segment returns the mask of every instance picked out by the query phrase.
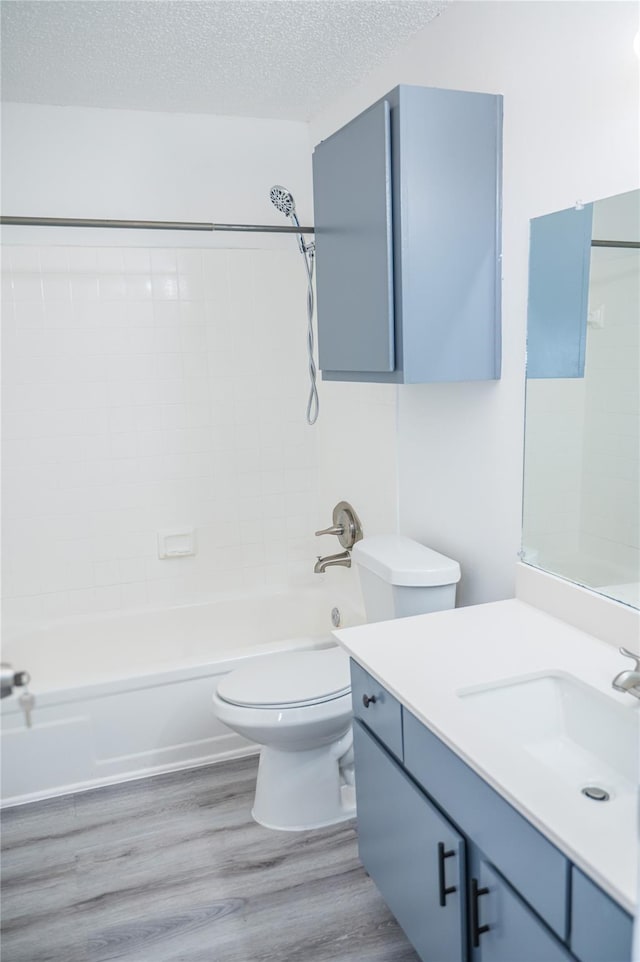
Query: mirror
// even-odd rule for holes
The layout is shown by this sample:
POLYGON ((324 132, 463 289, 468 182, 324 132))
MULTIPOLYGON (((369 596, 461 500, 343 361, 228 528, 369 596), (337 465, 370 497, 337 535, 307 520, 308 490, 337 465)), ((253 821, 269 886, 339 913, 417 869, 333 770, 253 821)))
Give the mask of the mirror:
POLYGON ((531 224, 528 319, 522 560, 634 607, 640 607, 640 189, 534 219, 531 224))

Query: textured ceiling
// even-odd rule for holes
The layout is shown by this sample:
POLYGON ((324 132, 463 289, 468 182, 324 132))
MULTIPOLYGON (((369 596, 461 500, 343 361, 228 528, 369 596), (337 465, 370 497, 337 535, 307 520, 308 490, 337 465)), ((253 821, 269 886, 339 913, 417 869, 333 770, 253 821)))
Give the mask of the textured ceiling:
POLYGON ((3 0, 2 6, 2 97, 6 101, 208 113, 305 120, 359 80, 443 10, 445 3, 421 0, 3 0))

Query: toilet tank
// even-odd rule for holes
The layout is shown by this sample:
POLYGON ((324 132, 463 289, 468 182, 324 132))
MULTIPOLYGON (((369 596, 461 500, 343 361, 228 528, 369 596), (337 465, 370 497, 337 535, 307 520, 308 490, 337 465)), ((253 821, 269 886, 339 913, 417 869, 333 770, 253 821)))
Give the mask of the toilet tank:
POLYGON ((457 562, 411 539, 398 535, 386 535, 363 539, 352 547, 352 562, 358 570, 368 623, 454 608, 455 604, 456 585, 460 578, 460 567, 457 562))

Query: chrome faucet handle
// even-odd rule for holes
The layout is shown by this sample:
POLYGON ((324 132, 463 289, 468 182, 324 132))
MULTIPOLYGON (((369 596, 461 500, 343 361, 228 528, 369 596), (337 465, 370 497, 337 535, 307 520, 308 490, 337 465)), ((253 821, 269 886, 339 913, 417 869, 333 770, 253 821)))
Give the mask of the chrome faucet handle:
POLYGON ((332 525, 326 528, 315 532, 315 536, 330 535, 337 536, 342 547, 348 550, 352 548, 356 542, 362 539, 363 535, 361 522, 352 506, 347 502, 341 501, 333 508, 332 525))
POLYGON ((619 647, 619 652, 626 657, 630 658, 635 661, 634 671, 640 672, 640 655, 632 652, 623 647, 619 647))
POLYGON ((339 536, 344 533, 344 525, 340 524, 335 524, 325 529, 321 530, 315 532, 315 536, 330 535, 334 535, 339 536))

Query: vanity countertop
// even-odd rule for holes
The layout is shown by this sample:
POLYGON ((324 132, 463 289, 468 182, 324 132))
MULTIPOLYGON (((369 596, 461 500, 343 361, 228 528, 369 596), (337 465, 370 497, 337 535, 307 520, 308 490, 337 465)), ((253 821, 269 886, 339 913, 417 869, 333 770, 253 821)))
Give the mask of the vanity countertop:
MULTIPOLYGON (((536 759, 514 743, 507 733, 478 719, 470 700, 459 693, 519 678, 553 674, 578 679, 630 712, 640 733, 640 700, 611 689, 613 676, 633 665, 613 647, 521 601, 515 599, 356 627, 333 632, 340 645, 392 694, 576 864, 630 913, 635 910, 638 851, 638 804, 636 791, 613 791, 608 803, 593 801, 580 794, 580 786, 546 768, 544 754, 536 759)), ((630 766, 633 770, 639 760, 636 745, 630 766)))

